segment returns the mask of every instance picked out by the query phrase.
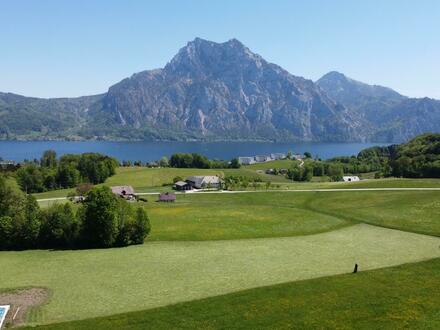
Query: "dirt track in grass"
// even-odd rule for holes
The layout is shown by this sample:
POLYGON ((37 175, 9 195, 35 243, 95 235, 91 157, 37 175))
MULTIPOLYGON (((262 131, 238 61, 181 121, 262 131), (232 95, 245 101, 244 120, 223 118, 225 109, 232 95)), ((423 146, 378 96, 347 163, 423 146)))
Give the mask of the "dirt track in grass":
POLYGON ((5 320, 5 324, 16 326, 21 324, 26 321, 26 317, 31 309, 36 309, 40 306, 46 302, 49 296, 48 290, 41 288, 24 288, 22 289, 12 290, 4 292, 0 292, 0 305, 10 305, 11 307, 9 311, 5 320))

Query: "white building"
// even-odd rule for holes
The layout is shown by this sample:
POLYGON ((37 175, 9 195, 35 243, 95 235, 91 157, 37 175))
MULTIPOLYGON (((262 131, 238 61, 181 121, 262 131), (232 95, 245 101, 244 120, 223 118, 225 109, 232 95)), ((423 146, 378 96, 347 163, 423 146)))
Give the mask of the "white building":
POLYGON ((250 165, 255 163, 255 158, 253 157, 238 157, 238 160, 241 165, 250 165))
POLYGON ((353 182, 360 181, 360 178, 357 176, 343 176, 343 181, 346 182, 353 182))
POLYGON ((282 153, 273 153, 270 155, 271 159, 276 160, 284 159, 288 156, 286 154, 282 153))
POLYGON ((255 157, 255 161, 258 163, 266 162, 272 160, 270 155, 258 155, 256 156, 255 157))

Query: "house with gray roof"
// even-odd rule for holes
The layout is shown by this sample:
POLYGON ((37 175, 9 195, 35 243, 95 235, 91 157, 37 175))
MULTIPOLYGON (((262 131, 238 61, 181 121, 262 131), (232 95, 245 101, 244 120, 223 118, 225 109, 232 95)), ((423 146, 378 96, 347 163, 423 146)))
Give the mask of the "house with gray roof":
POLYGON ((190 184, 192 188, 201 189, 212 188, 219 189, 221 186, 221 181, 219 177, 217 176, 191 176, 187 178, 186 182, 190 184))

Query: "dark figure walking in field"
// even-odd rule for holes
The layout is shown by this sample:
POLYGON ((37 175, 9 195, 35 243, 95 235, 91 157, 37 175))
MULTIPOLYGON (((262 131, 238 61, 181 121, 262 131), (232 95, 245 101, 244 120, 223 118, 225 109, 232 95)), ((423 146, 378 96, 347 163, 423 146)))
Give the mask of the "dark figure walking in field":
POLYGON ((353 272, 353 273, 357 273, 358 269, 358 264, 355 264, 355 266, 353 272))

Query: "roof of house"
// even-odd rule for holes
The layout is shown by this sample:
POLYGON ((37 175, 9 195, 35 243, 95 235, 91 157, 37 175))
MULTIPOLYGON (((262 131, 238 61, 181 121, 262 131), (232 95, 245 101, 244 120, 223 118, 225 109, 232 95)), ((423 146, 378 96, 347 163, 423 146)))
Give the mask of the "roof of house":
POLYGON ((131 195, 135 194, 135 192, 132 186, 114 186, 110 188, 114 194, 121 195, 131 195))
POLYGON ((160 193, 159 198, 159 200, 164 201, 172 200, 176 200, 176 196, 175 193, 170 192, 166 192, 164 193, 160 193))
POLYGON ((183 186, 188 185, 188 183, 184 181, 178 181, 173 184, 176 186, 183 186))
POLYGON ((195 185, 199 186, 211 184, 216 184, 220 183, 220 181, 219 177, 215 176, 191 176, 186 180, 193 182, 194 182, 195 185))

